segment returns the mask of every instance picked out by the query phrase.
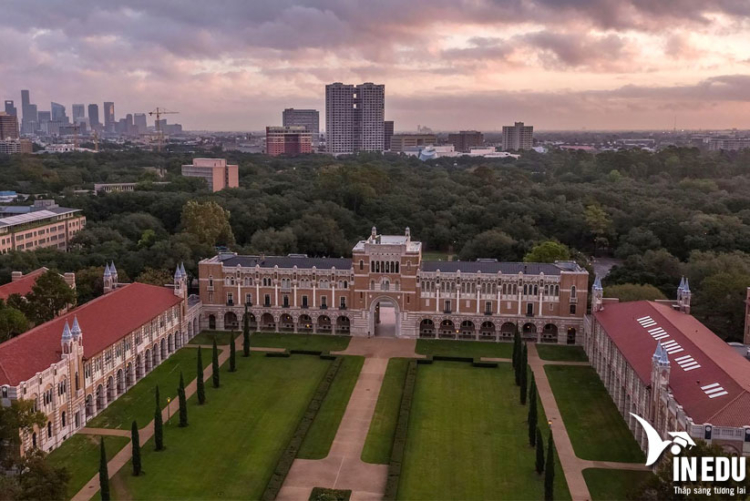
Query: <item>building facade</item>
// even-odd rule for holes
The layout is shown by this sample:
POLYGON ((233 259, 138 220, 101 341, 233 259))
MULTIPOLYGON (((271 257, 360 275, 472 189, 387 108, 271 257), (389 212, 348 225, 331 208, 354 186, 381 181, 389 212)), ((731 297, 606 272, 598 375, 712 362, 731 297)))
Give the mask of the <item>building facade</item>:
POLYGON ((750 455, 750 364, 730 346, 690 315, 691 292, 686 279, 679 285, 677 301, 640 301, 621 303, 603 298, 601 283, 597 277, 591 295, 591 314, 585 325, 584 347, 591 362, 643 451, 648 451, 648 440, 643 428, 630 413, 635 414, 647 420, 665 439, 670 439, 668 432, 685 431, 693 438, 720 445, 733 454, 750 455))
POLYGON ((327 151, 334 154, 355 153, 361 151, 383 151, 385 147, 384 112, 385 86, 368 83, 357 85, 351 85, 340 83, 326 85, 326 143, 327 151))
POLYGON ((116 122, 115 117, 114 102, 103 102, 103 109, 104 127, 107 132, 114 132, 116 122))
POLYGON ((239 187, 238 165, 228 165, 226 159, 206 158, 194 158, 192 164, 182 166, 182 175, 188 177, 197 177, 205 179, 211 191, 216 192, 228 188, 235 188, 239 187))
POLYGON ((229 252, 200 262, 200 294, 202 306, 202 329, 238 329, 247 303, 251 328, 263 331, 332 333, 362 336, 384 334, 381 311, 386 309, 396 320, 388 327, 396 337, 411 338, 478 339, 494 341, 511 340, 517 329, 526 340, 567 344, 582 343, 583 322, 587 301, 588 273, 574 263, 502 263, 491 259, 473 262, 422 261, 422 243, 411 240, 409 230, 398 236, 378 235, 374 227, 372 234, 354 247, 351 258, 310 258, 303 255, 275 256, 241 256, 229 252))
POLYGON ((502 133, 502 150, 530 150, 533 146, 533 126, 527 126, 522 122, 515 122, 514 126, 503 126, 502 133))
POLYGON ((51 451, 86 425, 87 421, 94 417, 183 345, 197 332, 197 310, 187 297, 187 277, 182 267, 176 271, 174 283, 169 288, 136 283, 120 285, 115 265, 107 265, 103 279, 105 294, 91 301, 0 345, 0 405, 8 406, 13 400, 30 399, 47 417, 46 425, 22 437, 21 452, 36 448, 51 451))
POLYGON ((484 142, 484 138, 482 133, 477 131, 461 131, 458 133, 453 133, 449 134, 448 142, 454 145, 455 151, 467 153, 474 147, 481 146, 484 142))
POLYGON ((390 151, 397 152, 404 152, 406 149, 420 146, 433 145, 436 143, 436 136, 433 134, 399 134, 397 135, 393 135, 390 141, 390 151))
POLYGON ((33 153, 33 144, 30 140, 24 139, 10 139, 4 140, 0 139, 0 154, 5 154, 9 155, 11 154, 26 153, 30 154, 33 153))
POLYGON ((283 110, 282 117, 282 124, 284 127, 299 126, 305 127, 311 134, 313 144, 317 144, 319 140, 320 129, 319 120, 319 114, 318 110, 310 109, 300 109, 288 108, 283 110))
POLYGON ((266 153, 271 156, 308 154, 313 152, 312 143, 312 133, 304 126, 268 126, 266 129, 266 153))
POLYGON ((394 121, 384 121, 384 148, 386 151, 390 151, 392 146, 391 141, 394 134, 394 121))
POLYGON ((0 112, 0 140, 15 140, 19 139, 19 127, 16 115, 9 114, 5 112, 0 112))
POLYGON ((67 250, 71 239, 86 226, 86 218, 82 214, 80 209, 65 208, 54 205, 39 207, 35 210, 22 214, 0 218, 0 253, 6 253, 13 250, 26 251, 41 248, 53 247, 62 250, 67 250))

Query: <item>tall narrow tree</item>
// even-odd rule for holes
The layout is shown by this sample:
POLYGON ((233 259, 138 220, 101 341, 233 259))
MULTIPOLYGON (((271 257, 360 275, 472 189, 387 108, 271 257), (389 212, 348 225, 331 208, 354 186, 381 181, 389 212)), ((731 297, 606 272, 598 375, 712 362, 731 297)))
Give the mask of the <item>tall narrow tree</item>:
POLYGON ((521 405, 525 405, 527 396, 527 379, 528 375, 527 360, 527 348, 524 342, 521 354, 519 367, 520 375, 520 401, 521 405))
POLYGON ((544 497, 545 501, 553 501, 554 497, 554 478, 555 474, 554 470, 555 466, 555 448, 551 429, 548 442, 546 464, 545 468, 544 497))
POLYGON ((249 319, 248 306, 246 302, 245 307, 245 312, 243 316, 243 357, 250 357, 250 340, 249 319))
POLYGON ((133 476, 139 476, 141 472, 141 460, 140 447, 139 432, 136 420, 133 420, 131 428, 132 459, 133 476))
POLYGON ((104 438, 100 437, 100 464, 99 471, 100 493, 102 501, 110 501, 110 496, 109 481, 107 460, 104 442, 104 438))
POLYGON ((218 353, 218 349, 215 337, 213 341, 212 364, 212 368, 213 372, 212 376, 213 388, 220 388, 220 382, 218 353))
POLYGON ((229 368, 229 372, 236 372, 236 343, 235 336, 233 330, 230 333, 230 353, 229 368))
POLYGON ((537 427, 538 421, 538 417, 537 400, 535 379, 532 372, 531 379, 531 385, 529 389, 529 410, 527 419, 529 439, 530 446, 535 446, 536 438, 539 432, 537 427))
POLYGON ((201 347, 199 347, 197 357, 197 397, 199 405, 203 405, 206 401, 205 392, 205 387, 203 374, 202 351, 201 347))
POLYGON ((538 426, 535 431, 536 439, 535 438, 536 446, 536 458, 535 467, 537 474, 541 474, 544 470, 545 466, 545 462, 543 440, 541 433, 538 426))
POLYGON ((156 406, 154 418, 154 438, 155 450, 158 451, 164 450, 163 435, 163 426, 162 409, 160 403, 160 399, 159 388, 157 384, 155 391, 156 406))
POLYGON ((178 391, 179 407, 179 426, 184 427, 188 426, 188 419, 186 397, 183 375, 181 371, 178 391))
POLYGON ((515 332, 513 340, 512 363, 513 369, 517 372, 518 357, 519 339, 518 332, 515 332))

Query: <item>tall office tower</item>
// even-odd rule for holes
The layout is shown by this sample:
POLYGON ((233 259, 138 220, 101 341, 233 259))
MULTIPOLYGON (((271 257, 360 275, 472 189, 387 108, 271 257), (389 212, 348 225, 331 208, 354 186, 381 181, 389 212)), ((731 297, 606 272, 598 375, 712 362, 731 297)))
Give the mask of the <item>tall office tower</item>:
POLYGON ((19 131, 17 117, 14 115, 9 114, 4 112, 0 112, 0 140, 15 139, 19 139, 19 131))
POLYGON ((476 131, 461 131, 458 133, 449 134, 448 142, 454 145, 456 151, 466 153, 470 152, 472 147, 480 146, 484 143, 483 133, 476 131))
POLYGON ((66 110, 64 106, 58 103, 52 102, 51 105, 51 121, 54 122, 64 123, 68 123, 68 118, 66 114, 66 110))
POLYGON ((88 104, 88 112, 89 124, 92 130, 96 128, 100 125, 99 116, 99 109, 97 104, 88 104))
POLYGON ((39 111, 37 117, 38 115, 38 120, 40 125, 51 121, 51 112, 49 111, 39 111))
POLYGON ((523 122, 515 122, 514 126, 503 126, 502 133, 502 147, 504 151, 511 150, 528 150, 532 148, 533 144, 533 126, 525 126, 523 122))
POLYGON ((136 134, 142 135, 147 133, 147 118, 145 113, 136 113, 133 117, 133 122, 136 134))
POLYGON ((12 115, 17 117, 18 116, 17 109, 14 104, 14 100, 6 100, 4 104, 4 110, 6 114, 12 115))
POLYGON ((78 124, 81 122, 85 122, 85 108, 84 104, 72 104, 72 113, 73 123, 78 124))
POLYGON ((288 108, 283 111, 282 118, 282 123, 283 127, 303 126, 312 134, 313 145, 317 143, 319 139, 319 114, 318 110, 310 109, 300 109, 288 108))
POLYGON ((106 131, 110 132, 114 132, 115 123, 115 119, 114 102, 104 102, 104 107, 103 111, 104 117, 104 126, 106 131))
POLYGON ((384 121, 384 148, 387 152, 391 150, 391 144, 392 138, 394 134, 394 121, 384 121))
POLYGON ((378 85, 371 83, 365 83, 357 86, 338 83, 326 85, 326 131, 327 149, 329 153, 351 153, 361 151, 384 151, 384 85, 378 85))
POLYGON ((21 90, 22 98, 22 111, 23 115, 22 120, 22 132, 27 133, 32 133, 37 130, 38 126, 37 106, 30 103, 30 94, 29 90, 21 90))

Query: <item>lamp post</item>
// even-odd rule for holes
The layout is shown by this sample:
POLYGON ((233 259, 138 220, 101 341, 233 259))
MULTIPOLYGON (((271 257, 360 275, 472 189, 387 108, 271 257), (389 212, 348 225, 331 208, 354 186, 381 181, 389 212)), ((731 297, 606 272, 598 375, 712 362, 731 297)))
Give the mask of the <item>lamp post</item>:
POLYGON ((168 415, 167 424, 168 424, 171 417, 171 406, 170 408, 171 398, 169 397, 167 397, 167 401, 168 405, 167 407, 168 415))

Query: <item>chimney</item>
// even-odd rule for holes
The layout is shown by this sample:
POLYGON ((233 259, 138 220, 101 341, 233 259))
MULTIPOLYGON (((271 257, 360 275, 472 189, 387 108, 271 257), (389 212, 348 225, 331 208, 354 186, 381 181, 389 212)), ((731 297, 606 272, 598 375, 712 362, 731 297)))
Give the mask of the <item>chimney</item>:
POLYGON ((12 282, 14 282, 22 278, 23 277, 23 273, 19 271, 13 271, 12 274, 12 282))

